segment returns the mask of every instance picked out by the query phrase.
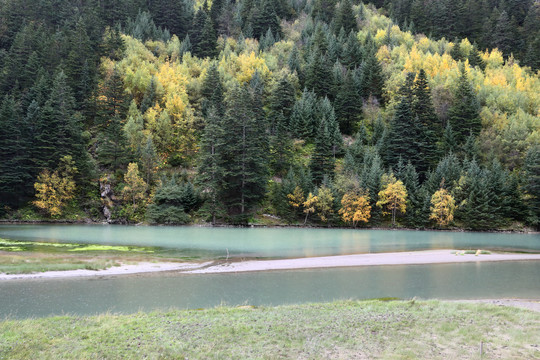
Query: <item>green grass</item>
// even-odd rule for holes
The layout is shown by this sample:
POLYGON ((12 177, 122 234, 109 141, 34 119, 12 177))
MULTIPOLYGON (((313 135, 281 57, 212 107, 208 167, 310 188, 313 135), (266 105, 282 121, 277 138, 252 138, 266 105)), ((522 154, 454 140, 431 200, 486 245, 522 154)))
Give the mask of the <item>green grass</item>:
POLYGON ((180 261, 184 262, 199 259, 186 253, 151 247, 119 246, 88 244, 58 243, 19 241, 0 239, 0 273, 13 274, 19 274, 39 272, 84 269, 98 270, 105 269, 125 263, 132 263, 144 261, 180 261))
POLYGON ((67 316, 24 320, 8 320, 0 323, 0 359, 140 359, 345 359, 354 358, 365 359, 480 359, 480 342, 485 350, 482 359, 531 359, 540 357, 540 314, 530 311, 490 305, 431 301, 371 301, 344 301, 331 303, 258 308, 248 307, 142 313, 131 315, 102 315, 90 317, 67 316))

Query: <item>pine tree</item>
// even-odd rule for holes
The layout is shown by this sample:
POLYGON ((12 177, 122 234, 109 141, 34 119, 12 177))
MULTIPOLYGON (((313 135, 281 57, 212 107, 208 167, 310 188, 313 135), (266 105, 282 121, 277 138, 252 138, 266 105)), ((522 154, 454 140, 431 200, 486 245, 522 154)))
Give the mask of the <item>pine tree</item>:
POLYGON ((503 9, 500 13, 495 26, 492 30, 491 38, 492 42, 491 45, 497 48, 502 51, 504 56, 509 56, 514 49, 515 43, 514 29, 517 28, 516 24, 512 24, 509 18, 507 13, 503 9))
POLYGON ((423 173, 431 166, 435 166, 438 156, 436 142, 442 135, 442 128, 434 108, 425 71, 421 68, 415 81, 413 90, 414 98, 412 106, 413 113, 418 119, 418 139, 421 145, 422 160, 419 171, 423 173))
POLYGON ((396 109, 394 116, 390 125, 390 129, 388 137, 389 139, 386 150, 386 155, 387 163, 391 166, 396 165, 401 158, 405 162, 411 161, 416 167, 421 159, 422 140, 419 136, 423 135, 418 125, 419 121, 413 110, 414 95, 412 87, 415 74, 409 72, 405 84, 400 88, 401 99, 396 109))
POLYGON ((335 9, 337 1, 335 0, 315 0, 313 5, 312 14, 312 18, 320 20, 329 24, 334 16, 335 9))
POLYGON ((197 47, 195 48, 194 55, 203 58, 210 57, 208 58, 213 58, 218 55, 217 44, 217 34, 214 28, 211 18, 207 17, 204 26, 202 30, 201 37, 197 47))
POLYGON ((230 90, 228 95, 227 108, 223 123, 223 137, 220 139, 222 143, 221 162, 223 169, 223 174, 220 188, 221 192, 220 196, 225 204, 230 215, 238 216, 238 221, 245 222, 245 217, 252 207, 262 199, 265 191, 267 170, 266 153, 268 147, 263 126, 263 122, 259 121, 257 114, 263 110, 257 108, 259 94, 257 90, 251 91, 244 87, 237 85, 230 90))
POLYGON ((524 181, 524 189, 528 197, 526 204, 529 215, 527 219, 528 223, 533 226, 540 227, 540 146, 533 146, 528 150, 525 158, 523 167, 524 181))
POLYGON ((327 122, 325 118, 321 123, 321 127, 318 131, 315 140, 315 148, 310 165, 310 169, 313 176, 313 180, 315 184, 321 184, 325 177, 331 178, 333 176, 334 168, 334 156, 333 156, 331 135, 329 132, 327 122))
POLYGON ((460 77, 458 81, 458 86, 454 93, 454 101, 449 111, 449 119, 456 139, 458 143, 464 142, 469 134, 478 135, 481 129, 481 120, 479 114, 479 108, 476 96, 468 79, 467 71, 463 63, 460 68, 460 77))
POLYGON ((357 123, 359 121, 362 110, 362 100, 358 94, 357 94, 351 71, 346 76, 335 101, 336 113, 340 127, 341 132, 345 134, 351 134, 357 123))
POLYGON ((364 62, 362 68, 362 82, 361 87, 360 94, 365 100, 371 96, 377 99, 379 103, 384 104, 383 94, 384 78, 383 80, 382 70, 381 66, 376 57, 374 51, 368 51, 364 62))
POLYGON ((309 63, 306 68, 306 78, 305 82, 306 88, 314 91, 318 96, 323 97, 331 95, 331 88, 329 80, 332 76, 331 71, 331 66, 324 55, 318 55, 318 51, 314 51, 309 63))
POLYGON ((350 0, 342 0, 335 16, 334 21, 334 32, 338 34, 342 27, 346 33, 355 32, 357 31, 357 24, 350 0))
POLYGON ((253 38, 259 39, 270 29, 271 33, 277 38, 281 38, 282 33, 279 21, 274 6, 274 0, 261 0, 260 6, 259 10, 253 18, 252 24, 253 34, 253 38))
POLYGON ((287 75, 282 75, 272 89, 269 99, 269 105, 270 131, 273 135, 276 130, 278 122, 278 117, 283 116, 283 121, 281 133, 287 132, 289 129, 290 119, 295 102, 295 90, 287 75))
POLYGON ((203 82, 201 89, 201 94, 204 98, 202 102, 202 110, 203 116, 206 116, 210 108, 214 108, 218 116, 223 116, 225 112, 224 97, 224 93, 223 84, 219 73, 217 63, 212 63, 208 70, 207 74, 203 82))
POLYGON ((350 32, 347 38, 347 40, 343 46, 341 55, 342 63, 350 70, 351 70, 361 65, 362 61, 364 57, 363 54, 362 49, 358 40, 355 32, 350 32))
POLYGON ((0 108, 0 157, 3 161, 0 161, 0 196, 4 204, 12 206, 18 206, 25 198, 28 194, 27 188, 28 184, 32 179, 29 172, 27 154, 28 139, 23 136, 23 131, 27 130, 21 127, 21 121, 15 101, 12 96, 6 95, 3 99, 0 108))

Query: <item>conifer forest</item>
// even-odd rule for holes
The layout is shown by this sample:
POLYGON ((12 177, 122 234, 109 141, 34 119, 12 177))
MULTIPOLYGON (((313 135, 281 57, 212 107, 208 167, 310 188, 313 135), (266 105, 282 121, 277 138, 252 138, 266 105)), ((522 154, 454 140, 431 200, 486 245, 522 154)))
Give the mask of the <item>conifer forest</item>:
POLYGON ((374 0, 370 3, 353 0, 0 0, 0 218, 11 220, 55 220, 163 224, 238 224, 471 229, 475 230, 540 228, 540 0, 374 0))

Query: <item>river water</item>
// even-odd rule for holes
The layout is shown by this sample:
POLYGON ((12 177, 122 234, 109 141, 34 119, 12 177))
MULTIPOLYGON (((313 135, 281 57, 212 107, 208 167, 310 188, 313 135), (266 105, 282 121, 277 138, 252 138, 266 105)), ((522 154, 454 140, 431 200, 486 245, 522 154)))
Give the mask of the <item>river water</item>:
POLYGON ((182 251, 193 256, 204 257, 225 257, 228 252, 230 256, 241 257, 285 258, 352 254, 441 249, 479 249, 531 251, 540 252, 540 234, 488 233, 423 231, 330 229, 282 228, 214 228, 208 227, 122 226, 100 225, 0 225, 0 237, 12 240, 115 245, 153 246, 182 251))
MULTIPOLYGON (((142 276, 20 280, 0 281, 0 318, 8 317, 21 318, 67 314, 86 315, 106 312, 123 313, 174 308, 188 309, 212 307, 222 305, 275 305, 327 301, 342 299, 363 299, 387 297, 430 299, 527 298, 540 299, 540 261, 516 261, 509 262, 392 266, 374 266, 368 267, 193 275, 168 273, 142 276)), ((260 228, 139 227, 121 226, 73 225, 2 225, 0 229, 0 238, 29 241, 123 245, 154 246, 198 255, 202 258, 229 256, 252 258, 280 258, 436 249, 506 249, 540 252, 540 236, 536 234, 471 233, 463 232, 401 231, 326 229, 260 228)))

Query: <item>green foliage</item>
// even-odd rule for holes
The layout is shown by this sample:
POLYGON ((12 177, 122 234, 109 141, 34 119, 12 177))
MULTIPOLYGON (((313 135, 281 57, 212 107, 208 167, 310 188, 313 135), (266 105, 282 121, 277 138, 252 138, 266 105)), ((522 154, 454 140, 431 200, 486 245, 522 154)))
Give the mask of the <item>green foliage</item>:
POLYGON ((200 196, 196 191, 191 183, 178 184, 173 176, 171 179, 163 183, 157 190, 152 200, 152 204, 147 207, 147 218, 150 223, 169 224, 187 224, 190 220, 188 213, 197 209, 200 205, 202 201, 200 196))

